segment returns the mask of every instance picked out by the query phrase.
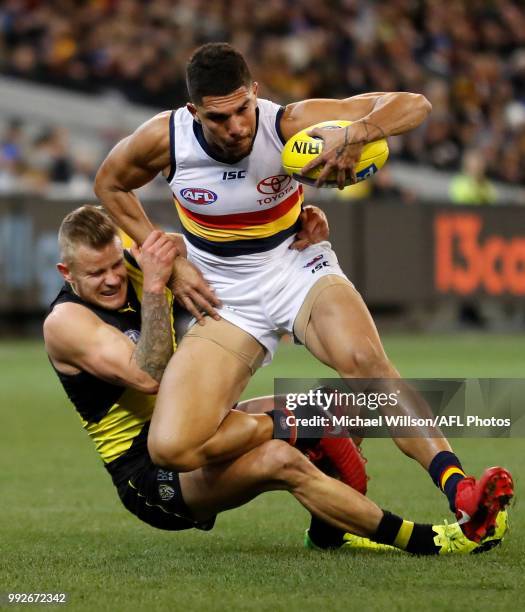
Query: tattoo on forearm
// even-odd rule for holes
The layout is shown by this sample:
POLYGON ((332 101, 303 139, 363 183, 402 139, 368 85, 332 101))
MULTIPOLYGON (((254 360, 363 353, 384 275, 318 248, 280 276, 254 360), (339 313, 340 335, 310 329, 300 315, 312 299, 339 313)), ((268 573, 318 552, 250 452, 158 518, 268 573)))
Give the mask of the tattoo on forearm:
POLYGON ((156 293, 144 292, 142 302, 141 313, 141 335, 134 352, 134 359, 142 370, 156 380, 160 381, 165 368, 173 352, 173 347, 171 330, 170 309, 165 295, 156 293))
POLYGON ((347 126, 343 129, 345 130, 344 141, 342 145, 336 150, 336 159, 340 159, 340 157, 344 154, 346 147, 350 145, 354 145, 359 143, 364 144, 370 142, 370 128, 374 128, 378 132, 379 136, 374 138, 375 140, 387 137, 386 136, 384 130, 378 125, 373 123, 368 120, 360 120, 359 123, 364 127, 365 133, 365 138, 358 140, 354 138, 348 139, 348 130, 350 126, 347 126))
POLYGON ((374 141, 386 137, 384 130, 378 125, 368 120, 363 119, 359 122, 364 126, 366 135, 365 137, 367 142, 369 142, 370 135, 369 132, 369 128, 374 128, 378 132, 379 136, 374 136, 374 141))
POLYGON ((379 137, 375 136, 373 140, 378 140, 381 138, 386 138, 386 136, 385 132, 381 126, 377 125, 377 123, 373 123, 367 119, 363 119, 361 123, 365 126, 366 134, 366 138, 368 141, 368 128, 369 126, 374 128, 378 131, 379 135, 379 137))
POLYGON ((336 154, 336 159, 339 159, 344 152, 345 148, 349 144, 348 139, 348 129, 349 125, 344 128, 345 134, 345 136, 343 144, 337 149, 336 154))

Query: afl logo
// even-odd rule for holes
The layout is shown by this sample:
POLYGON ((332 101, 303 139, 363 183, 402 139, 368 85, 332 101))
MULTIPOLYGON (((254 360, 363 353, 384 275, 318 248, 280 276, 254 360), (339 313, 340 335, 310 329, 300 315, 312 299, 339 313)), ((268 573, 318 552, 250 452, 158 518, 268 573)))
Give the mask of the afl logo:
POLYGON ((292 180, 290 176, 283 174, 272 176, 263 179, 258 183, 257 188, 258 191, 263 194, 276 194, 284 190, 289 185, 292 180))
POLYGON ((208 205, 214 203, 217 199, 218 196, 212 191, 206 189, 200 188, 186 188, 181 191, 181 195, 184 199, 193 204, 200 205, 208 205))

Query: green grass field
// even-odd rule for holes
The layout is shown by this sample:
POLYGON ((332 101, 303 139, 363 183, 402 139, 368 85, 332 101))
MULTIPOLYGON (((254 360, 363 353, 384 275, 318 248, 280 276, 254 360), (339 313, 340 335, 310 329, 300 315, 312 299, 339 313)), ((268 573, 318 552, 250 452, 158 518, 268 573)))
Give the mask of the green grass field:
MULTIPOLYGON (((525 565, 525 514, 519 502, 525 463, 523 439, 454 440, 454 445, 467 470, 477 473, 485 466, 497 463, 510 467, 517 481, 517 501, 512 510, 512 531, 502 546, 484 556, 425 558, 386 554, 305 552, 301 543, 308 516, 288 493, 266 494, 245 507, 221 515, 213 532, 165 533, 142 524, 123 509, 101 464, 74 411, 65 398, 38 342, 0 342, 1 443, 0 592, 69 592, 68 609, 96 611, 145 610, 375 610, 507 610, 521 606, 525 565)), ((522 377, 525 373, 525 336, 385 337, 386 349, 406 377, 522 377)), ((390 440, 369 440, 365 446, 371 480, 368 494, 382 506, 422 522, 451 517, 445 500, 421 468, 400 454, 390 440)), ((303 350, 284 344, 272 366, 259 372, 249 388, 249 395, 272 393, 274 376, 303 377, 330 376, 330 371, 317 365, 303 350)))

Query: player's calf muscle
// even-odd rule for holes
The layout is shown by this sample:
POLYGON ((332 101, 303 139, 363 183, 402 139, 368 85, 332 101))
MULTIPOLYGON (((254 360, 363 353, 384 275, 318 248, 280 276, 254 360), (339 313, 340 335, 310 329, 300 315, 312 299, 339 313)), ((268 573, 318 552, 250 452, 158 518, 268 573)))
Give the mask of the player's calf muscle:
POLYGON ((261 454, 258 463, 259 476, 263 482, 272 483, 280 488, 286 489, 292 492, 303 484, 307 480, 314 477, 318 474, 322 477, 322 473, 314 467, 306 457, 299 451, 285 442, 280 440, 272 440, 267 442, 259 448, 261 454))
POLYGON ((381 518, 382 512, 379 507, 370 500, 342 483, 322 473, 300 452, 281 441, 275 440, 265 445, 266 454, 261 458, 261 464, 265 466, 265 479, 272 483, 273 487, 288 490, 306 509, 337 527, 363 535, 368 535, 374 533, 381 518))
POLYGON ((348 347, 347 349, 338 353, 334 365, 338 371, 343 377, 372 378, 393 378, 397 377, 397 372, 386 356, 379 351, 371 347, 356 348, 348 347))
POLYGON ((313 328, 307 335, 307 347, 313 354, 332 367, 344 378, 397 378, 399 374, 380 346, 375 346, 373 342, 366 337, 362 338, 357 342, 352 338, 348 338, 343 334, 339 339, 324 332, 319 333, 313 328))

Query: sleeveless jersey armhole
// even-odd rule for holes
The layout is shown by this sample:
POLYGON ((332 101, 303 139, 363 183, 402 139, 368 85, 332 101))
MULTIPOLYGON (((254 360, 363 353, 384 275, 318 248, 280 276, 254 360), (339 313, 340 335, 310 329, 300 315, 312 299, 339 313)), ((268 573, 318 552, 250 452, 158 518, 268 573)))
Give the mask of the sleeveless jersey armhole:
POLYGON ((286 142, 282 133, 280 124, 282 116, 285 110, 285 106, 281 106, 278 110, 276 114, 275 123, 275 129, 278 136, 283 146, 286 142))
POLYGON ((169 174, 166 178, 167 182, 170 184, 174 177, 176 169, 175 146, 175 124, 174 126, 175 111, 172 111, 170 115, 169 126, 169 130, 170 162, 170 170, 169 174))

